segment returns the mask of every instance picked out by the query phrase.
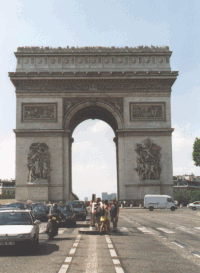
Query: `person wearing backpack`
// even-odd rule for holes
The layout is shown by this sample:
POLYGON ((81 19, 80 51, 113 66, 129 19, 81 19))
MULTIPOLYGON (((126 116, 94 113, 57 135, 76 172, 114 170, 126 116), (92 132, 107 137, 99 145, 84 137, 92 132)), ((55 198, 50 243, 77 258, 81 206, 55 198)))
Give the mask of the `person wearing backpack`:
POLYGON ((115 200, 112 200, 112 204, 110 213, 111 217, 111 221, 113 224, 113 232, 117 232, 117 227, 119 212, 119 206, 117 205, 115 200))
POLYGON ((105 229, 107 234, 109 234, 109 226, 108 222, 109 224, 108 213, 108 201, 106 200, 104 201, 103 202, 103 207, 102 205, 100 213, 101 217, 100 220, 101 224, 100 229, 100 236, 102 233, 103 229, 105 229))

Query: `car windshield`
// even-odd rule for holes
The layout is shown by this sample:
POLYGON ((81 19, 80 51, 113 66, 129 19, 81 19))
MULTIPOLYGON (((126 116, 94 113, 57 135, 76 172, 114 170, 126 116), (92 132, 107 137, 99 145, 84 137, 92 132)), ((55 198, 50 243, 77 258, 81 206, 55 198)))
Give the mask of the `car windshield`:
POLYGON ((73 208, 84 208, 82 204, 83 203, 72 203, 73 208))
POLYGON ((71 206, 58 206, 58 209, 62 212, 72 212, 72 210, 71 206))
POLYGON ((8 207, 13 207, 11 208, 15 207, 21 209, 26 209, 27 208, 25 204, 21 203, 12 203, 7 206, 8 207))
POLYGON ((32 221, 30 216, 28 212, 0 212, 0 225, 32 225, 32 221))
POLYGON ((33 210, 33 212, 37 211, 41 211, 46 212, 46 208, 44 207, 36 206, 33 210))

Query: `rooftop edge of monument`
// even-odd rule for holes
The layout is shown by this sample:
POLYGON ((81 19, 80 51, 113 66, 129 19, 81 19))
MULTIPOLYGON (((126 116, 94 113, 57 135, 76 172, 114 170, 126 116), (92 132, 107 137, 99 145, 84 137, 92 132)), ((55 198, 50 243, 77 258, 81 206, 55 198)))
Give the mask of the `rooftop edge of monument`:
POLYGON ((92 47, 87 46, 83 47, 73 47, 75 46, 69 47, 70 46, 65 47, 61 47, 53 48, 48 46, 48 47, 31 46, 19 47, 17 48, 17 52, 15 53, 39 53, 64 52, 70 53, 91 52, 114 52, 112 53, 119 52, 125 53, 134 52, 151 52, 149 53, 156 52, 160 53, 159 52, 171 53, 168 46, 159 46, 161 47, 151 45, 151 46, 152 47, 140 45, 142 46, 132 47, 127 47, 129 46, 121 47, 113 47, 115 46, 109 47, 94 46, 92 47))

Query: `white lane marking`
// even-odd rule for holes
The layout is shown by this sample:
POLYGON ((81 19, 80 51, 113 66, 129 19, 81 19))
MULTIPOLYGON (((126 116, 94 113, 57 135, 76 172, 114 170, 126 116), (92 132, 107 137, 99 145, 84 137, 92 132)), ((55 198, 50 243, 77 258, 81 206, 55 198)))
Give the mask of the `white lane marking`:
POLYGON ((141 226, 143 227, 138 227, 136 228, 146 234, 155 234, 152 230, 146 229, 148 228, 141 226))
POLYGON ((129 234, 129 230, 127 228, 123 227, 119 227, 116 229, 118 229, 120 233, 129 234))
POLYGON ((115 265, 120 265, 120 263, 119 259, 113 259, 114 266, 115 265))
POLYGON ((124 273, 124 270, 120 267, 115 267, 115 269, 116 273, 124 273))
POLYGON ((109 249, 111 257, 117 257, 116 251, 113 249, 109 249))
POLYGON ((64 233, 67 229, 68 228, 62 228, 64 229, 59 229, 58 234, 60 235, 64 233))
MULTIPOLYGON (((74 253, 75 255, 76 250, 77 249, 72 246, 71 251, 70 249, 69 255, 71 255, 71 257, 69 257, 67 256, 65 260, 58 273, 66 273, 68 270, 70 264, 72 261, 74 253)), ((78 240, 79 243, 81 236, 82 235, 78 235, 76 238, 76 242, 78 240)), ((65 229, 64 230, 65 232, 65 229)))
POLYGON ((76 250, 76 248, 71 248, 70 252, 68 253, 71 255, 75 254, 76 250))
POLYGON ((175 242, 171 242, 181 248, 185 248, 183 246, 175 242))
POLYGON ((193 227, 196 229, 200 229, 200 227, 193 227))
POLYGON ((200 258, 200 255, 196 254, 192 253, 199 258, 200 258))
POLYGON ((63 262, 67 263, 71 263, 73 257, 66 257, 65 261, 63 262))
POLYGON ((184 226, 180 226, 175 228, 177 229, 190 234, 195 234, 195 232, 190 231, 189 228, 188 228, 184 226))
POLYGON ((78 242, 76 243, 75 244, 74 242, 73 247, 77 247, 78 246, 78 242))
POLYGON ((169 234, 176 233, 174 231, 163 228, 157 228, 157 229, 169 234))
POLYGON ((109 250, 111 248, 115 248, 112 246, 114 245, 109 243, 108 246, 109 250))
POLYGON ((60 269, 58 273, 66 273, 69 267, 69 265, 67 264, 63 264, 60 269))
POLYGON ((106 238, 106 242, 109 244, 111 244, 112 243, 110 239, 108 238, 106 238))
POLYGON ((86 269, 85 273, 97 273, 99 269, 98 260, 97 246, 98 247, 97 241, 97 237, 95 236, 90 236, 89 239, 88 253, 87 260, 86 269))
POLYGON ((105 237, 107 242, 110 253, 113 263, 114 264, 116 273, 124 273, 124 271, 120 265, 120 263, 119 259, 116 259, 117 255, 117 254, 112 243, 109 236, 110 235, 106 235, 105 237), (111 243, 108 243, 109 240, 111 243))

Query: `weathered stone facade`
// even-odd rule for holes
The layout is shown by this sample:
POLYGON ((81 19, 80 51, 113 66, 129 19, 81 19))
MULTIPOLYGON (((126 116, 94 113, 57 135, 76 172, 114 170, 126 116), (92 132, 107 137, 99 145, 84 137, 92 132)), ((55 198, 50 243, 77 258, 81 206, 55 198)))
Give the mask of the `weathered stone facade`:
POLYGON ((116 135, 115 139, 117 154, 117 184, 119 200, 138 200, 143 198, 145 194, 156 193, 173 195, 172 156, 171 135, 173 131, 171 127, 171 88, 178 75, 178 71, 171 71, 170 64, 170 57, 172 53, 168 47, 146 47, 140 46, 136 48, 106 48, 102 47, 66 48, 43 48, 35 47, 19 48, 15 54, 17 59, 17 71, 8 73, 16 89, 17 106, 16 147, 16 199, 21 200, 67 200, 71 199, 72 187, 71 162, 72 136, 73 131, 79 123, 89 118, 98 118, 108 123, 113 129, 116 135), (36 148, 33 159, 30 159, 30 147, 38 147, 42 144, 46 149, 46 155, 36 148))

